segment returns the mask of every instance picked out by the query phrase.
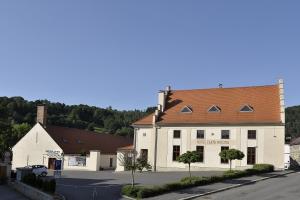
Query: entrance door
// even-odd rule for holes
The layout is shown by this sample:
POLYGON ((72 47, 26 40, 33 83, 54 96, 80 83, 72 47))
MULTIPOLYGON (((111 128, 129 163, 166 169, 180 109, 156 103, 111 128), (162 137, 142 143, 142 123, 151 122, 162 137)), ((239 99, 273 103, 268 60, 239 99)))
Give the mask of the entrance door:
POLYGON ((56 170, 55 169, 55 165, 56 159, 54 158, 49 158, 48 161, 48 169, 56 170))

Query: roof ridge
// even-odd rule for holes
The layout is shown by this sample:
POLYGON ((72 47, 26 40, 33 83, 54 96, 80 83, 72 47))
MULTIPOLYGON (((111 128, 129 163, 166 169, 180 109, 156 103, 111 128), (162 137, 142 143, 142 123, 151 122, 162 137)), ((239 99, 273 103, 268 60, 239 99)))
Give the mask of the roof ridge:
POLYGON ((181 89, 177 90, 171 90, 171 92, 179 92, 190 91, 209 90, 220 90, 233 89, 254 88, 270 87, 274 87, 277 86, 275 87, 279 86, 277 84, 274 84, 270 85, 266 85, 250 86, 244 86, 236 87, 218 88, 219 87, 213 88, 208 88, 192 89, 185 89, 179 90, 181 89))

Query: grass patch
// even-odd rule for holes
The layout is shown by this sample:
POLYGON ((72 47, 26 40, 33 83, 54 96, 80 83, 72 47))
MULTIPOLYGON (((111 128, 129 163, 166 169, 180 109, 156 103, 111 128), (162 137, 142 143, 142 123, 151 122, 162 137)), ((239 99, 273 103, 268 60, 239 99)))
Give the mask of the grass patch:
POLYGON ((131 197, 139 199, 144 198, 151 197, 163 194, 169 192, 188 188, 198 186, 206 185, 222 181, 227 179, 231 179, 243 177, 257 174, 270 172, 274 171, 274 166, 267 164, 255 164, 252 169, 242 170, 237 170, 225 171, 222 176, 200 177, 195 176, 191 177, 185 177, 180 180, 181 181, 169 183, 159 186, 137 186, 133 187, 130 185, 123 186, 122 190, 122 194, 131 197))

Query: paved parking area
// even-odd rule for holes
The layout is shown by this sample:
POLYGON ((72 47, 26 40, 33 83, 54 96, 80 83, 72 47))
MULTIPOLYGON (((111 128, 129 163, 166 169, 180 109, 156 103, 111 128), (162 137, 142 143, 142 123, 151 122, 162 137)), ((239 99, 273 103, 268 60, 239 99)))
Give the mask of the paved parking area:
POLYGON ((6 185, 0 185, 0 199, 3 200, 29 200, 21 194, 11 188, 6 185))
MULTIPOLYGON (((112 200, 117 199, 121 199, 120 193, 122 185, 129 184, 131 183, 131 176, 130 172, 124 172, 102 171, 98 172, 80 171, 63 171, 61 178, 57 179, 57 192, 58 192, 64 195, 69 199, 75 200, 78 199, 94 200, 103 199, 108 199, 112 200)), ((188 172, 145 172, 141 173, 137 172, 135 176, 136 183, 142 185, 158 185, 171 182, 177 181, 182 178, 188 176, 188 172)), ((204 171, 202 172, 192 172, 192 175, 199 176, 209 176, 221 174, 224 172, 210 171, 204 171)))

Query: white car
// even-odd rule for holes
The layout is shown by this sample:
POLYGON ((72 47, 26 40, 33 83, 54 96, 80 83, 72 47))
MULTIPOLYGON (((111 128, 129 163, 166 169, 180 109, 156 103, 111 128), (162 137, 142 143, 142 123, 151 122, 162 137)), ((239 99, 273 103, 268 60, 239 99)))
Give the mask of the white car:
POLYGON ((33 165, 31 166, 32 170, 32 174, 33 173, 37 176, 43 176, 43 177, 47 175, 48 173, 47 167, 43 165, 33 165))

